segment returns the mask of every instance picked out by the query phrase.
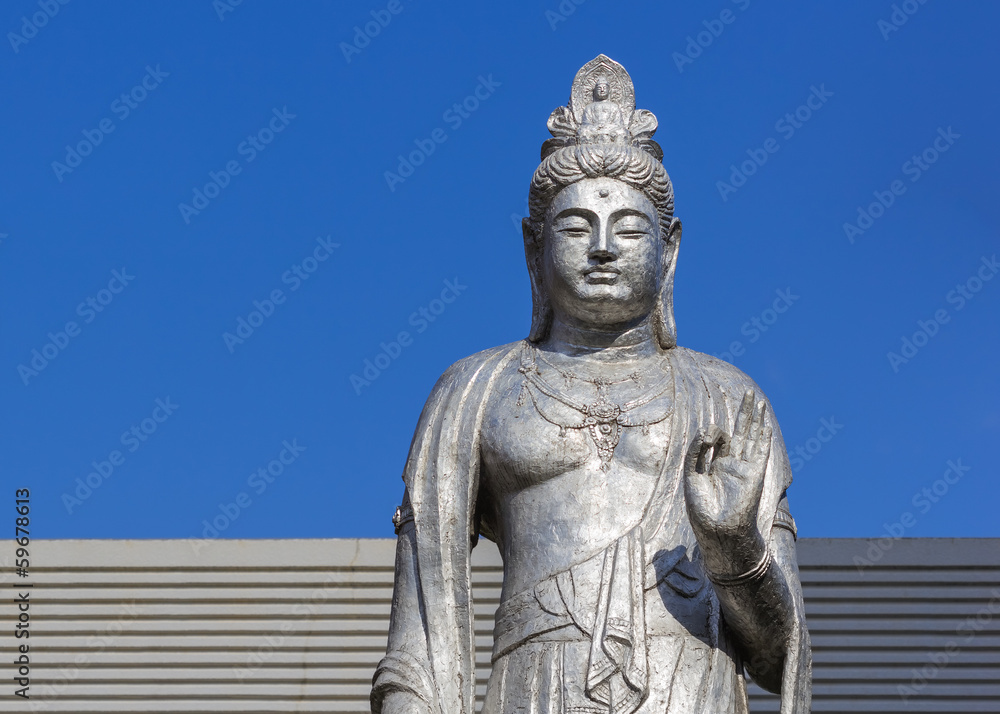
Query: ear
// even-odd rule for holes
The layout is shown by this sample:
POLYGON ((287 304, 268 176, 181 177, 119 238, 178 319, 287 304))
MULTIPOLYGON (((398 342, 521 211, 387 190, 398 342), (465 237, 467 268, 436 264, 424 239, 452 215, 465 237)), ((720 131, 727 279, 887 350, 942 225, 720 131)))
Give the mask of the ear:
POLYGON ((673 310, 673 285, 682 231, 682 225, 680 220, 674 216, 668 225, 664 239, 665 244, 661 256, 661 271, 662 281, 660 289, 660 296, 654 317, 654 331, 660 346, 665 349, 669 349, 677 345, 676 326, 673 310))
MULTIPOLYGON (((679 244, 682 233, 682 224, 679 218, 673 217, 667 229, 667 234, 665 237, 665 242, 670 243, 679 244)), ((676 256, 676 244, 673 250, 676 256)))
POLYGON ((536 233, 528 217, 521 219, 526 262, 528 270, 532 296, 532 314, 531 325, 528 340, 534 343, 538 343, 547 337, 551 322, 551 308, 542 282, 541 269, 543 250, 542 236, 536 233))

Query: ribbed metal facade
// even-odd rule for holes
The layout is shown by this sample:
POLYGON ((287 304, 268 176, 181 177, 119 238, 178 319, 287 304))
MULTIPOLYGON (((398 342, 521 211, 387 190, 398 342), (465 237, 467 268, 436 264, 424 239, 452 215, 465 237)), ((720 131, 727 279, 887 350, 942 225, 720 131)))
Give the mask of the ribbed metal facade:
MULTIPOLYGON (((95 712, 367 712, 371 673, 384 651, 391 595, 394 541, 383 540, 177 541, 44 541, 32 543, 31 577, 17 579, 7 566, 3 571, 0 711, 95 712), (14 696, 16 645, 30 643, 30 701, 14 696), (15 639, 16 596, 30 583, 30 639, 15 639)), ((814 651, 814 712, 1000 712, 1000 540, 912 540, 872 542, 860 540, 800 540, 799 557, 814 651)), ((497 604, 502 569, 494 547, 484 542, 474 555, 480 695, 488 672, 493 612, 497 604)), ((751 711, 777 711, 777 698, 754 691, 751 711)))

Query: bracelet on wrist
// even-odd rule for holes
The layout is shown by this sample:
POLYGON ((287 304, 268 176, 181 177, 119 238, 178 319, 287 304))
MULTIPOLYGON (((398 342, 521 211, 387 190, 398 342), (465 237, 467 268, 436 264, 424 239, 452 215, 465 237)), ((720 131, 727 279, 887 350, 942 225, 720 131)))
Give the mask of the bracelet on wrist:
POLYGON ((761 579, 766 573, 770 566, 772 558, 771 553, 769 548, 765 547, 765 552, 759 563, 749 570, 741 574, 733 575, 719 575, 706 571, 710 581, 719 586, 725 587, 729 587, 746 584, 761 579))

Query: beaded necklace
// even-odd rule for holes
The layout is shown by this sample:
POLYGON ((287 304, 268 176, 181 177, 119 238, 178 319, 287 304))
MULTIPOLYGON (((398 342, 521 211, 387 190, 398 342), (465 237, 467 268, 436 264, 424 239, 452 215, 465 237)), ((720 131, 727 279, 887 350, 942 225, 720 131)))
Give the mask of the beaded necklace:
POLYGON ((639 376, 636 371, 624 379, 616 381, 583 378, 569 371, 558 368, 542 358, 534 347, 527 347, 522 351, 519 372, 526 377, 517 401, 518 406, 523 405, 525 394, 530 398, 536 410, 543 419, 560 428, 559 435, 564 437, 567 429, 588 429, 600 457, 603 470, 607 470, 620 439, 622 428, 641 427, 646 434, 649 426, 664 421, 673 410, 669 407, 661 413, 646 419, 633 419, 628 413, 647 404, 669 391, 673 385, 672 370, 643 396, 622 404, 612 402, 607 391, 609 386, 630 381, 639 382, 639 376), (597 400, 588 404, 579 401, 552 386, 539 371, 536 359, 543 361, 564 378, 568 384, 575 380, 593 384, 597 390, 597 400), (545 412, 531 387, 579 413, 581 418, 573 421, 560 420, 545 412))

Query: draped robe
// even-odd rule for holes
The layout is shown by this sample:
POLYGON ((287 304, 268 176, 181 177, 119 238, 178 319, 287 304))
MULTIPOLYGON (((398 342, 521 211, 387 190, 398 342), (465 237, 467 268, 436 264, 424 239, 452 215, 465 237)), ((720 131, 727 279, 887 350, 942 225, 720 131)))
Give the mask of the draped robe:
MULTIPOLYGON (((509 711, 556 712, 701 712, 714 714, 747 712, 743 666, 701 562, 686 511, 682 481, 684 457, 697 429, 714 423, 730 433, 744 392, 758 387, 735 367, 705 355, 676 347, 664 353, 674 371, 674 401, 669 452, 646 510, 626 532, 610 534, 605 549, 500 604, 495 633, 494 666, 483 714, 504 714, 509 711), (704 648, 690 638, 647 638, 646 601, 658 588, 685 598, 702 591, 710 613, 709 644, 704 648), (585 634, 581 642, 546 644, 541 634, 573 627, 585 634), (519 596, 541 615, 519 619, 519 596), (564 671, 562 662, 572 657, 580 673, 564 671), (572 695, 567 695, 567 678, 581 679, 572 695), (574 582, 599 584, 574 590, 574 582)), ((492 535, 489 521, 480 522, 480 437, 487 401, 500 375, 516 368, 523 341, 478 353, 451 366, 434 387, 418 423, 403 476, 413 521, 400 528, 388 649, 373 678, 372 712, 379 714, 384 697, 391 691, 408 692, 415 713, 421 705, 427 714, 472 714, 475 710, 475 657, 469 556, 480 531, 492 535)), ((810 653, 795 562, 778 554, 775 560, 791 586, 797 631, 787 647, 782 685, 782 714, 801 714, 809 710, 810 653)), ((758 527, 767 543, 792 472, 776 423, 759 510, 758 527)))

